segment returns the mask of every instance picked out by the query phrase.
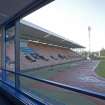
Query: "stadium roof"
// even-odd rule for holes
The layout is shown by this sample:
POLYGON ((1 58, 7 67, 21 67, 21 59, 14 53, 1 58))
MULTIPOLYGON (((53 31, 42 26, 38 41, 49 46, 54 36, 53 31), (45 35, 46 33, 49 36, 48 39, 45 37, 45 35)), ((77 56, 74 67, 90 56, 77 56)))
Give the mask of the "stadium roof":
POLYGON ((34 11, 40 8, 50 2, 54 0, 0 0, 0 26, 9 23, 7 22, 11 22, 12 24, 12 22, 17 20, 25 16, 33 11, 34 11))
POLYGON ((23 39, 35 41, 44 43, 52 45, 56 45, 61 47, 72 48, 84 48, 84 47, 71 41, 64 38, 54 33, 43 28, 29 22, 25 21, 22 20, 21 23, 21 38, 23 39))

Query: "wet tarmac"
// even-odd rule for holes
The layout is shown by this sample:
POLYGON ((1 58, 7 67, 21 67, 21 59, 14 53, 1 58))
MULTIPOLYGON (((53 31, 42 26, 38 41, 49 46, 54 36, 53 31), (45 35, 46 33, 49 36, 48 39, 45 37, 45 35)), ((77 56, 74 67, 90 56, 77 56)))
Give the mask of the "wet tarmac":
POLYGON ((98 92, 100 92, 105 93, 105 79, 98 76, 96 74, 95 70, 100 61, 96 60, 97 61, 83 61, 72 67, 70 69, 59 73, 52 78, 51 79, 55 81, 63 83, 69 85, 76 86, 87 89, 92 90, 98 92))

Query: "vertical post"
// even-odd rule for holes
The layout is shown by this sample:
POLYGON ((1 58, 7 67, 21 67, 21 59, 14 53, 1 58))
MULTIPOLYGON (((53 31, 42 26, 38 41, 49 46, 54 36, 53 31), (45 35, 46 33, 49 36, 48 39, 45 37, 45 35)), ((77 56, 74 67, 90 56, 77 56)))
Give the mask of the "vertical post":
POLYGON ((2 80, 6 81, 6 69, 5 71, 6 67, 6 62, 5 58, 6 52, 6 48, 5 44, 6 44, 5 38, 6 36, 6 32, 5 27, 2 27, 1 30, 2 37, 1 44, 1 62, 2 76, 2 80))
POLYGON ((17 73, 21 72, 20 71, 20 41, 19 37, 20 33, 20 21, 17 21, 15 24, 15 41, 14 39, 15 43, 14 41, 15 44, 15 88, 19 89, 20 87, 20 79, 19 75, 16 74, 17 73))
POLYGON ((88 26, 88 31, 89 43, 89 49, 88 56, 90 60, 91 47, 90 36, 91 28, 92 27, 88 26))

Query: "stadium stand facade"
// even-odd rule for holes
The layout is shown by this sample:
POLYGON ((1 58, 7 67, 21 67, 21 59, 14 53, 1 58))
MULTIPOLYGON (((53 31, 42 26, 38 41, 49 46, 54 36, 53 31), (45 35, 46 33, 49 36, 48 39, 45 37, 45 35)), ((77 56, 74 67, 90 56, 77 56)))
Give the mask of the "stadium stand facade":
MULTIPOLYGON (((84 57, 83 57, 74 51, 72 50, 71 49, 72 46, 74 49, 79 47, 80 48, 84 48, 84 47, 77 44, 73 42, 68 41, 66 39, 59 37, 59 34, 57 37, 57 34, 51 32, 38 26, 32 24, 30 28, 30 24, 32 23, 26 22, 28 21, 22 21, 21 24, 21 31, 22 35, 19 37, 21 37, 20 42, 20 69, 23 70, 38 68, 43 67, 55 65, 60 64, 66 63, 74 61, 79 61, 84 59, 84 57), (65 43, 63 44, 60 46, 55 43, 55 40, 53 40, 53 43, 49 44, 49 40, 48 42, 47 40, 45 44, 42 39, 39 43, 37 40, 38 40, 38 37, 35 41, 34 36, 36 39, 36 37, 39 32, 39 35, 37 36, 42 37, 40 36, 45 34, 44 33, 46 30, 47 38, 49 34, 49 39, 51 39, 50 36, 50 34, 54 34, 52 35, 55 39, 56 38, 63 43, 65 41, 65 43), (65 46, 66 41, 67 42, 69 43, 67 47, 63 47, 64 44, 65 46), (33 34, 33 42, 31 39, 30 34, 33 34), (24 37, 23 37, 25 32, 25 35, 27 31, 27 35, 24 37), (33 29, 33 32, 29 31, 33 29), (28 25, 26 24, 28 23, 28 25), (27 38, 28 36, 28 40, 27 38), (62 41, 63 39, 63 42, 62 41)), ((14 28, 12 28, 7 31, 6 40, 6 52, 7 50, 6 59, 6 66, 7 70, 9 70, 14 71, 15 65, 14 67, 15 62, 14 49, 14 40, 13 42, 14 34, 14 28)))
POLYGON ((26 49, 28 50, 24 52, 25 51, 21 52, 21 58, 20 62, 21 61, 20 65, 21 69, 28 69, 37 68, 41 67, 54 65, 68 62, 73 61, 81 60, 84 58, 82 57, 78 54, 67 48, 64 48, 55 46, 51 46, 47 44, 38 43, 32 42, 28 42, 27 45, 26 49))
MULTIPOLYGON (((65 48, 57 46, 52 46, 47 44, 32 42, 24 40, 21 40, 20 43, 20 66, 21 70, 30 69, 42 67, 47 66, 49 66, 53 65, 60 64, 68 62, 77 61, 83 60, 84 58, 77 53, 68 48, 65 48)), ((8 53, 7 52, 6 59, 7 65, 7 69, 13 70, 14 68, 14 45, 12 41, 11 41, 9 45, 7 42, 7 46, 6 48, 8 49, 6 49, 8 53)))
MULTIPOLYGON (((21 38, 20 43, 20 68, 21 70, 30 69, 38 68, 42 67, 55 65, 64 63, 69 62, 75 61, 79 61, 85 59, 82 56, 77 53, 73 51, 72 51, 70 47, 68 48, 69 47, 64 47, 54 44, 56 45, 52 44, 52 45, 48 43, 38 42, 34 40, 35 41, 30 41, 31 38, 27 40, 23 38, 21 38)), ((7 34, 6 49, 7 53, 6 58, 6 66, 8 70, 11 69, 9 70, 14 70, 14 62, 15 64, 14 58, 15 60, 14 55, 14 41, 11 39, 13 39, 13 35, 14 33, 12 28, 11 30, 9 30, 7 34), (10 34, 9 36, 7 35, 10 34)), ((81 48, 79 44, 78 46, 77 44, 77 48, 79 46, 81 48)), ((67 40, 63 39, 64 40, 66 41, 67 40)), ((58 38, 60 39, 59 36, 58 38)), ((40 31, 42 31, 41 29, 40 31)), ((72 43, 71 41, 70 43, 72 43)), ((75 48, 75 45, 74 46, 75 48)))

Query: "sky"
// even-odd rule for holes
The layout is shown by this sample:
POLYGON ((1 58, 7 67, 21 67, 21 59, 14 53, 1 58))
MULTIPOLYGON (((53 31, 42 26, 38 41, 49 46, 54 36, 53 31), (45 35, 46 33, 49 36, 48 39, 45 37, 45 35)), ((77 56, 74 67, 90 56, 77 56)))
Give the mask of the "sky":
POLYGON ((64 37, 65 38, 75 42, 86 47, 86 50, 90 49, 89 48, 88 28, 89 25, 91 28, 90 36, 91 42, 91 51, 98 51, 103 48, 105 48, 105 10, 105 0, 56 0, 51 3, 32 13, 24 18, 24 20, 28 21, 40 26, 57 34, 64 37))

